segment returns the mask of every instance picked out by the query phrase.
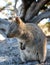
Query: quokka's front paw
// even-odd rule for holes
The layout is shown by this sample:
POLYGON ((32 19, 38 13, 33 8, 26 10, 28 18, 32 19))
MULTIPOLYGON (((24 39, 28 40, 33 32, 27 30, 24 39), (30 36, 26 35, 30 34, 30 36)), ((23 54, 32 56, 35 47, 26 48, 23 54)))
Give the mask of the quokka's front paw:
POLYGON ((22 56, 21 59, 22 62, 26 62, 26 61, 22 56))
POLYGON ((20 58, 22 62, 26 62, 25 57, 25 56, 22 52, 20 54, 20 58))

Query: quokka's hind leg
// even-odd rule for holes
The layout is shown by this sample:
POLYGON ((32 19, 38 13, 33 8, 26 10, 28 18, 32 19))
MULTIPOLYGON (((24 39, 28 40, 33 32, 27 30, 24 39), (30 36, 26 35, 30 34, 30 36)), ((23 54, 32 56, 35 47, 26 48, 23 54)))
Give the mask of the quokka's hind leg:
POLYGON ((47 53, 47 47, 46 49, 47 43, 46 39, 45 41, 40 47, 38 51, 38 59, 40 62, 41 63, 45 62, 47 53))

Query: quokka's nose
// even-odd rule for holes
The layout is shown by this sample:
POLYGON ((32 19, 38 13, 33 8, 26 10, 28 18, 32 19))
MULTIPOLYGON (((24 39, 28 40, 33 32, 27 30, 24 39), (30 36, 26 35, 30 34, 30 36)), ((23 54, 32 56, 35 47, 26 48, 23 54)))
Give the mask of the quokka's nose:
POLYGON ((25 50, 25 43, 24 45, 21 41, 20 44, 20 48, 21 50, 25 50))
POLYGON ((9 35, 6 36, 9 38, 9 35))
POLYGON ((10 38, 11 38, 12 34, 11 36, 8 32, 7 37, 10 38))

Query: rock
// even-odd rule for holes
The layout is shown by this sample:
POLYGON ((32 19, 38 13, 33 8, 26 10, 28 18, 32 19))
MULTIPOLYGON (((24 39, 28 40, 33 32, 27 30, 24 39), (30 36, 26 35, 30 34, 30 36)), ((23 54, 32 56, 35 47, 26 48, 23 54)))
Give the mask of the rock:
POLYGON ((7 37, 5 33, 1 30, 0 31, 0 41, 5 40, 7 37))
POLYGON ((4 31, 5 34, 7 34, 9 30, 10 26, 10 22, 8 20, 2 19, 0 17, 0 30, 4 31))
MULTIPOLYGON (((16 60, 18 58, 18 52, 17 47, 18 47, 16 42, 17 42, 16 38, 15 40, 13 39, 9 39, 9 38, 3 41, 0 41, 0 64, 3 65, 9 65, 14 64, 15 60, 14 60, 16 56, 16 60)), ((17 62, 18 61, 16 61, 16 62, 17 62)))

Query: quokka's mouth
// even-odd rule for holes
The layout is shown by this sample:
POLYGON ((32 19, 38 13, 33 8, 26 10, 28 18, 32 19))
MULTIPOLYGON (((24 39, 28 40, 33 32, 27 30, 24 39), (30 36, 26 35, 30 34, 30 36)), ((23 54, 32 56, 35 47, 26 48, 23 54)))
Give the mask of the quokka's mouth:
POLYGON ((13 34, 8 34, 7 36, 8 38, 12 38, 16 36, 13 34))

